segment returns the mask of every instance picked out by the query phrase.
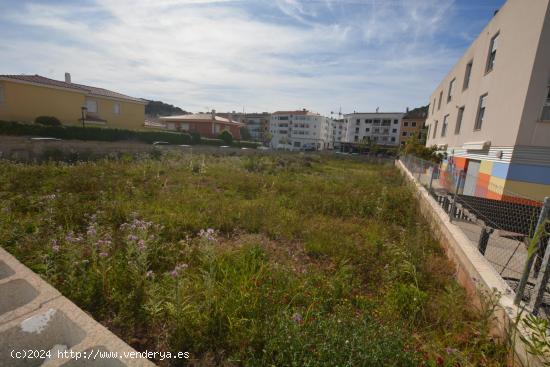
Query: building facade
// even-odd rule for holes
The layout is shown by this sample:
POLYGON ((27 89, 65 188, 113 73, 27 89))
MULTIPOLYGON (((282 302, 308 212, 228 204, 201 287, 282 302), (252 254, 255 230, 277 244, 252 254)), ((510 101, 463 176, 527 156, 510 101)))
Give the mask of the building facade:
POLYGON ((341 143, 346 141, 347 133, 347 123, 346 119, 335 119, 332 121, 333 133, 332 132, 333 140, 333 144, 334 148, 339 148, 341 143))
POLYGON ((164 123, 167 130, 180 131, 192 133, 198 133, 200 136, 208 138, 217 138, 221 132, 225 130, 229 131, 232 135, 234 139, 241 140, 240 128, 245 125, 243 123, 216 115, 216 111, 213 109, 211 113, 204 113, 190 114, 175 116, 167 116, 159 118, 160 122, 164 123))
POLYGON ((416 108, 406 112, 401 121, 400 134, 399 141, 400 145, 405 145, 406 142, 411 136, 415 135, 421 140, 425 139, 425 136, 422 136, 425 123, 427 116, 428 110, 428 106, 416 108))
POLYGON ((304 109, 293 111, 280 111, 274 112, 271 116, 269 130, 271 137, 271 147, 275 149, 295 151, 304 150, 324 150, 333 148, 333 129, 332 120, 319 114, 304 109))
POLYGON ((464 194, 502 200, 515 200, 523 196, 539 201, 550 194, 550 11, 549 0, 508 0, 495 15, 457 63, 430 96, 427 145, 436 145, 448 155, 443 167, 448 171, 457 168, 467 173, 462 187, 464 194))
POLYGON ((347 125, 347 129, 345 141, 349 143, 371 142, 378 145, 391 146, 398 146, 399 144, 401 123, 404 113, 397 112, 395 113, 382 113, 378 112, 370 113, 359 113, 356 112, 344 115, 345 124, 347 125))
POLYGON ((38 75, 0 75, 0 120, 32 122, 39 116, 53 116, 60 120, 62 124, 71 125, 100 126, 114 128, 138 130, 144 128, 145 116, 145 107, 147 101, 118 93, 106 89, 73 83, 70 74, 66 73, 64 82, 43 77, 38 75), (84 121, 81 120, 84 113, 84 121))

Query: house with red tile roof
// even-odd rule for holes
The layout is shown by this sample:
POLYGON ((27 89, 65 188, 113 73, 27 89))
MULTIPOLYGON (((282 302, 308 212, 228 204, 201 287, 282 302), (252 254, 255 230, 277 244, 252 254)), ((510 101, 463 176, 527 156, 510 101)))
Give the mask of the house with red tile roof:
POLYGON ((235 139, 241 139, 240 128, 246 125, 245 124, 234 120, 216 115, 216 111, 214 110, 210 113, 200 113, 175 116, 170 116, 160 117, 159 120, 166 125, 166 130, 183 131, 191 133, 199 133, 202 137, 213 138, 218 137, 220 133, 225 130, 229 131, 235 139))

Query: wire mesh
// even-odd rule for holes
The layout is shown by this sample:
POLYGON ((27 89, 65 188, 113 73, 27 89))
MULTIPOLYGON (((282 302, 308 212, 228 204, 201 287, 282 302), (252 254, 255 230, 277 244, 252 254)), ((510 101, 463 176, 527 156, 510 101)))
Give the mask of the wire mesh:
POLYGON ((498 183, 503 180, 491 180, 491 176, 475 170, 469 172, 446 162, 441 164, 430 162, 411 156, 404 156, 401 161, 413 175, 430 193, 448 214, 451 221, 462 230, 471 242, 510 286, 515 291, 519 288, 523 288, 522 297, 516 297, 530 307, 532 312, 545 316, 550 316, 550 287, 548 283, 547 269, 550 257, 546 252, 550 228, 548 212, 541 216, 544 206, 542 201, 513 192, 498 183), (536 290, 540 292, 540 297, 535 297, 536 290))

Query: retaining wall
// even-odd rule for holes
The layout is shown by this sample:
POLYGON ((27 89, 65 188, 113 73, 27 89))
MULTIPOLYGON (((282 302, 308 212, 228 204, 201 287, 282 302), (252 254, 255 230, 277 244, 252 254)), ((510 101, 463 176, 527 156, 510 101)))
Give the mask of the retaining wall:
POLYGON ((514 327, 523 313, 513 302, 514 292, 459 228, 450 221, 448 215, 399 160, 396 160, 396 166, 403 174, 412 188, 420 207, 420 211, 430 225, 434 236, 443 246, 448 257, 455 266, 455 276, 460 285, 466 290, 472 302, 479 307, 481 301, 480 292, 497 292, 500 296, 494 315, 495 319, 493 325, 495 334, 503 338, 510 338, 513 342, 515 362, 524 367, 543 366, 543 362, 526 352, 525 346, 518 335, 527 336, 526 330, 520 326, 514 327))

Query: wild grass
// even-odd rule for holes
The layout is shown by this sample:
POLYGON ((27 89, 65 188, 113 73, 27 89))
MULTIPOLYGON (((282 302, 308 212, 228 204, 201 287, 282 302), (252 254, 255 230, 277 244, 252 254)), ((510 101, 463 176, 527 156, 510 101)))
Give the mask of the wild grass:
POLYGON ((189 351, 192 359, 159 362, 164 365, 287 366, 503 366, 506 360, 506 347, 490 335, 486 314, 469 306, 464 292, 452 278, 453 269, 419 213, 414 200, 394 166, 308 155, 226 157, 169 154, 157 157, 131 157, 93 162, 28 164, 0 161, 0 244, 137 350, 189 351))

